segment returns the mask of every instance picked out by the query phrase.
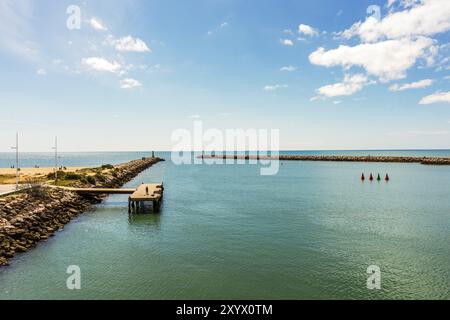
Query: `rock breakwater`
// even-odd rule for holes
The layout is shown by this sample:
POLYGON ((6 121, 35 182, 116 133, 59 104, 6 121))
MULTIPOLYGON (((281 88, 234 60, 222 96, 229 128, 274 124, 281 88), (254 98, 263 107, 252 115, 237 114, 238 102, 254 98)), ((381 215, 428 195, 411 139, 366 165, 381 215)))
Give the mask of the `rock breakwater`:
MULTIPOLYGON (((43 185, 39 185, 20 193, 0 198, 0 266, 8 265, 8 261, 17 253, 24 252, 31 248, 36 246, 38 242, 46 240, 60 230, 74 217, 88 210, 92 204, 102 201, 103 196, 83 196, 66 190, 43 185)), ((89 179, 92 183, 84 181, 73 181, 73 186, 116 188, 120 187, 146 169, 164 159, 156 158, 144 158, 116 166, 112 166, 106 171, 100 168, 93 179, 89 179)))
POLYGON ((205 159, 215 159, 256 160, 260 159, 265 160, 299 161, 325 161, 348 162, 375 162, 398 163, 418 163, 428 165, 450 165, 450 157, 415 157, 393 156, 352 156, 318 155, 281 155, 277 157, 274 157, 262 155, 258 156, 254 155, 214 155, 205 155, 203 156, 199 156, 205 159))

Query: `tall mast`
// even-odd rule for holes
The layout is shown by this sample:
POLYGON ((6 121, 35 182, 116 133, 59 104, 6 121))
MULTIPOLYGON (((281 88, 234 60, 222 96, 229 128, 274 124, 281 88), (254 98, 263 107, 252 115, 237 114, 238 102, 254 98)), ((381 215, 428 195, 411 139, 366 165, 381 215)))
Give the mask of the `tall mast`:
POLYGON ((55 175, 55 181, 57 180, 58 164, 58 144, 57 135, 55 138, 55 144, 53 148, 51 148, 55 150, 55 167, 54 171, 55 175))
POLYGON ((16 148, 15 146, 16 152, 16 190, 20 189, 19 188, 19 142, 18 133, 16 133, 16 148))
POLYGON ((16 151, 16 190, 20 189, 19 188, 19 144, 18 131, 16 134, 16 143, 15 147, 10 148, 13 149, 16 151))

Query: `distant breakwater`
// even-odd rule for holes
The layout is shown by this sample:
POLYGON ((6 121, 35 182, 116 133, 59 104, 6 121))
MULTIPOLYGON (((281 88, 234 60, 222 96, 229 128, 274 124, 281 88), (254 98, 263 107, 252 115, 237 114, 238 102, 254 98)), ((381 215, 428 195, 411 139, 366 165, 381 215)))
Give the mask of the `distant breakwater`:
POLYGON ((269 160, 292 161, 324 161, 347 162, 373 162, 396 163, 417 163, 427 165, 450 165, 450 157, 416 157, 394 156, 349 156, 327 155, 280 155, 276 157, 268 155, 203 155, 198 158, 208 159, 239 160, 269 160))
MULTIPOLYGON (((74 217, 86 211, 94 204, 102 201, 105 197, 97 195, 83 196, 67 190, 42 185, 33 187, 26 191, 0 198, 0 266, 8 266, 8 261, 18 253, 26 251, 31 248, 36 246, 38 242, 46 240, 60 230, 74 217)), ((165 160, 158 158, 143 158, 115 166, 113 171, 102 175, 102 180, 97 179, 94 184, 89 185, 89 187, 117 188, 122 186, 140 173, 155 164, 165 160)), ((75 184, 86 187, 86 182, 75 182, 75 184)))

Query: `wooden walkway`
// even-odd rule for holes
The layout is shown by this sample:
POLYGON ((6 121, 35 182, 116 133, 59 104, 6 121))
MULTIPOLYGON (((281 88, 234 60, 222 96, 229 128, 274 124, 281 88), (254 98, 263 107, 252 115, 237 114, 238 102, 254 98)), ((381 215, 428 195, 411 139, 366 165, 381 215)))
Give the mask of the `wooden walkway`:
POLYGON ((132 212, 132 210, 137 210, 144 207, 144 202, 152 202, 154 212, 159 212, 163 196, 163 192, 164 188, 162 183, 158 184, 140 184, 137 188, 133 189, 126 189, 104 188, 85 188, 63 187, 53 187, 62 189, 84 195, 116 194, 129 194, 128 203, 129 212, 132 212))
POLYGON ((132 194, 137 190, 135 189, 124 189, 104 188, 83 188, 63 187, 59 187, 62 189, 80 194, 132 194))

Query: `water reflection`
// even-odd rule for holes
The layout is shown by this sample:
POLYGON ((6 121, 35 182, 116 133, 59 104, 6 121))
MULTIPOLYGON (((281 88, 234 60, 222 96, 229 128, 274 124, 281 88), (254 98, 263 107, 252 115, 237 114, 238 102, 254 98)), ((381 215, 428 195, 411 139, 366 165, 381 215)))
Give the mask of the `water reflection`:
POLYGON ((160 213, 153 213, 153 210, 151 206, 146 206, 145 208, 141 208, 136 212, 128 214, 128 222, 131 229, 138 230, 147 230, 151 231, 155 230, 159 232, 161 219, 160 213))

